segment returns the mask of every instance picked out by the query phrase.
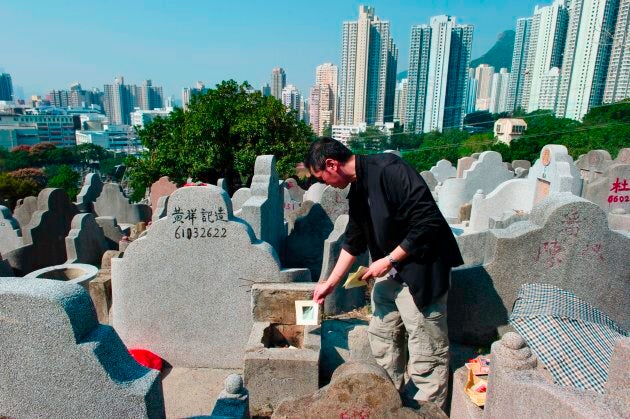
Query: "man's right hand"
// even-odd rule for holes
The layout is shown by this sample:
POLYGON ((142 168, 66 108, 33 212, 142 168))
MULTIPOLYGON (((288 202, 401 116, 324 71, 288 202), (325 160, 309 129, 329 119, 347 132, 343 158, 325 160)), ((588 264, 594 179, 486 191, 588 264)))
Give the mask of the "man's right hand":
POLYGON ((313 300, 318 304, 323 304, 326 296, 330 294, 334 290, 334 286, 329 283, 331 281, 326 281, 317 284, 314 290, 313 295, 313 300))

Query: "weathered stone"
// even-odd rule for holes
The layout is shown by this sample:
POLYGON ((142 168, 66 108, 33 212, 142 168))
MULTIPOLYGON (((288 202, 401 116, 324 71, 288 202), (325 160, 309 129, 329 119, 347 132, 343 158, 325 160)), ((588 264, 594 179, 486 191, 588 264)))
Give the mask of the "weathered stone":
POLYGON ((477 161, 477 159, 472 157, 463 157, 459 159, 458 158, 456 177, 458 178, 462 178, 463 176, 464 171, 470 169, 473 164, 473 163, 477 161))
POLYGON ((296 323, 295 312, 295 301, 302 300, 311 300, 313 291, 315 287, 315 283, 261 283, 252 285, 251 293, 252 303, 252 317, 254 322, 267 322, 292 325, 296 323))
POLYGON ((322 345, 320 371, 320 384, 327 384, 330 380, 334 371, 342 364, 352 359, 352 353, 358 354, 363 351, 362 341, 357 341, 360 346, 356 348, 351 346, 355 341, 350 341, 349 337, 354 328, 367 326, 367 321, 349 317, 341 319, 327 319, 322 321, 322 345))
POLYGON ((460 207, 459 214, 459 218, 460 222, 468 221, 470 220, 472 205, 471 203, 465 203, 460 207))
POLYGON ((129 244, 122 259, 112 259, 113 325, 128 346, 150 349, 175 367, 196 367, 239 368, 252 324, 250 290, 252 283, 310 281, 308 270, 281 270, 277 257, 268 243, 256 241, 251 227, 233 216, 229 196, 221 188, 211 185, 177 189, 169 198, 169 215, 154 223, 145 236, 129 244), (225 326, 225 313, 229 313, 230 327, 225 326))
POLYGON ((617 157, 614 161, 615 164, 630 164, 630 148, 622 148, 618 153, 617 157))
POLYGON ((447 416, 432 403, 428 403, 417 412, 411 409, 402 407, 402 403, 398 392, 384 370, 376 365, 351 362, 343 365, 337 369, 330 384, 310 395, 283 401, 274 412, 272 418, 294 418, 298 417, 321 418, 369 417, 380 418, 447 418, 447 416))
POLYGON ((107 242, 107 247, 114 250, 118 248, 118 244, 123 236, 127 236, 131 233, 129 227, 126 227, 123 231, 118 224, 116 218, 109 216, 104 216, 102 217, 96 217, 95 219, 98 225, 102 230, 104 235, 107 242))
POLYGON ((447 160, 443 159, 438 161, 436 165, 431 168, 430 171, 433 175, 437 182, 443 182, 450 178, 455 178, 457 175, 457 168, 453 167, 451 162, 447 160))
POLYGON ((303 201, 303 196, 306 191, 300 187, 296 180, 292 178, 289 178, 284 181, 284 186, 289 193, 291 200, 299 202, 303 201))
POLYGON ((161 384, 157 371, 147 369, 135 362, 112 328, 98 323, 87 292, 79 286, 45 279, 0 278, 0 310, 3 318, 0 322, 0 352, 2 356, 0 363, 0 414, 19 417, 164 417, 164 411, 161 384))
POLYGON ((165 217, 167 213, 167 209, 169 196, 161 196, 157 201, 156 208, 154 208, 152 216, 152 222, 154 222, 161 218, 165 217))
MULTIPOLYGON (((341 285, 336 287, 332 293, 326 297, 324 304, 324 313, 333 315, 353 310, 365 306, 368 302, 366 295, 366 289, 362 287, 352 288, 347 290, 341 285)), ((349 219, 349 215, 342 215, 337 218, 333 230, 324 242, 323 257, 319 282, 326 281, 333 270, 341 250, 341 246, 345 238, 345 232, 349 219)), ((359 266, 368 266, 369 262, 368 252, 358 256, 349 272, 355 272, 359 266)))
POLYGON ((74 284, 79 285, 87 289, 90 281, 94 279, 98 273, 98 268, 92 265, 79 263, 66 263, 64 264, 51 266, 37 270, 25 275, 25 278, 42 278, 61 281, 74 284))
POLYGON ((37 197, 31 196, 24 198, 20 204, 19 201, 14 210, 13 216, 18 222, 21 228, 24 230, 26 226, 30 223, 34 212, 38 210, 38 201, 37 197))
POLYGON ((219 395, 212 412, 211 417, 237 419, 247 419, 250 417, 249 412, 249 396, 248 392, 243 386, 243 378, 237 374, 230 374, 225 380, 224 385, 224 389, 219 395))
POLYGON ((102 230, 97 223, 92 213, 82 213, 76 215, 73 219, 71 225, 71 229, 68 235, 65 239, 67 258, 66 263, 83 263, 98 266, 105 251, 111 250, 102 230))
POLYGON ((528 160, 513 160, 511 164, 514 171, 516 171, 517 168, 521 168, 525 170, 529 170, 532 166, 530 161, 528 160))
POLYGON ((238 189, 233 195, 232 198, 232 202, 233 208, 235 213, 241 209, 243 204, 251 197, 251 189, 246 187, 238 189))
POLYGON ((432 172, 428 171, 422 171, 420 174, 423 179, 431 191, 435 190, 436 185, 437 187, 438 182, 432 172))
POLYGON ((76 208, 69 200, 68 196, 62 189, 46 188, 38 194, 38 210, 34 212, 30 224, 23 228, 23 245, 3 255, 9 262, 16 273, 23 275, 41 268, 64 263, 67 258, 65 247, 65 238, 70 230, 71 220, 78 212, 76 208))
POLYGON ((630 213, 630 164, 610 164, 602 174, 599 174, 597 178, 584 185, 582 196, 598 205, 601 208, 608 213, 612 213, 615 209, 622 209, 624 213, 630 213))
POLYGON ((128 199, 124 194, 120 185, 115 183, 104 183, 102 192, 94 203, 94 210, 99 217, 110 216, 115 217, 118 223, 129 224, 135 224, 144 221, 149 221, 151 218, 151 209, 148 205, 142 204, 131 204, 128 199))
POLYGON ((320 326, 277 325, 267 322, 255 322, 248 343, 244 360, 244 383, 250 394, 250 410, 253 415, 262 415, 271 413, 284 398, 306 395, 316 391, 319 387, 319 363, 321 344, 320 326))
POLYGON ((14 218, 12 216, 9 208, 0 205, 0 254, 9 252, 19 247, 23 244, 22 240, 20 227, 18 221, 14 218))
POLYGON ((532 212, 529 220, 515 223, 504 229, 489 230, 486 238, 483 265, 454 269, 449 297, 449 335, 455 341, 472 344, 486 344, 492 341, 504 330, 518 290, 522 284, 536 282, 547 283, 572 292, 580 298, 600 309, 626 330, 630 325, 630 314, 625 308, 625 303, 630 297, 625 259, 630 243, 630 236, 609 230, 605 213, 594 204, 567 192, 551 195, 536 206, 532 212))
POLYGON ((160 198, 170 196, 177 188, 177 184, 171 181, 168 176, 162 176, 155 182, 150 186, 150 203, 152 211, 155 213, 159 206, 159 202, 160 198))
POLYGON ((452 223, 460 222, 458 219, 460 206, 471 201, 475 193, 480 190, 484 193, 488 193, 493 190, 501 183, 513 178, 513 174, 504 167, 501 156, 498 152, 488 151, 481 154, 478 160, 473 163, 470 169, 464 171, 462 178, 448 179, 444 181, 438 192, 438 205, 442 213, 447 220, 452 223))
POLYGON ((251 187, 251 197, 242 205, 240 217, 247 221, 251 226, 257 238, 270 244, 278 254, 282 253, 285 238, 283 204, 283 194, 276 169, 276 159, 274 155, 257 156, 254 171, 251 187))
POLYGON ((83 213, 94 212, 93 204, 94 202, 102 192, 103 184, 99 175, 95 173, 88 173, 85 177, 82 188, 76 198, 76 205, 78 210, 83 213))
POLYGON ((112 258, 120 257, 122 253, 120 251, 108 250, 103 255, 101 263, 101 267, 95 279, 89 282, 88 291, 96 312, 97 317, 99 322, 105 324, 111 324, 110 313, 112 302, 111 277, 111 262, 112 258))

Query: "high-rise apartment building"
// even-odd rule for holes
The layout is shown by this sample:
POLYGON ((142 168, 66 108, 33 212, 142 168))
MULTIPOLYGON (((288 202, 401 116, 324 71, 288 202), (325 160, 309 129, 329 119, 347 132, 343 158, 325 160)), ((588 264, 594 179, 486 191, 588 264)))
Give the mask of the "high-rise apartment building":
POLYGON ((610 58, 606 83, 603 100, 603 103, 610 103, 619 101, 624 99, 630 97, 630 33, 629 29, 630 25, 630 0, 620 0, 618 10, 614 33, 614 38, 610 58))
POLYGON ((555 112, 560 81, 560 69, 557 67, 552 67, 546 74, 542 76, 540 83, 540 87, 538 103, 538 109, 550 110, 555 112))
POLYGON ((475 78, 477 81, 477 90, 475 104, 475 110, 480 111, 489 110, 491 101, 493 77, 495 73, 495 68, 486 64, 480 64, 475 70, 475 78))
POLYGON ((469 68, 468 73, 468 89, 466 103, 466 114, 475 112, 477 89, 478 91, 478 81, 475 77, 476 68, 469 68))
POLYGON ((52 90, 47 96, 53 106, 60 108, 93 108, 102 109, 103 105, 103 93, 96 89, 92 89, 91 91, 83 90, 79 82, 71 84, 70 90, 52 90))
POLYGON ((159 109, 163 108, 163 91, 162 87, 153 86, 151 80, 145 80, 141 86, 136 90, 140 92, 136 97, 136 106, 142 110, 148 110, 159 109))
POLYGON ((579 120, 594 106, 601 105, 603 98, 611 51, 614 39, 613 35, 615 28, 619 0, 571 0, 569 7, 569 21, 562 65, 556 116, 579 120))
POLYGON ((261 88, 261 94, 264 98, 265 97, 271 96, 271 86, 267 83, 265 83, 261 88))
POLYGON ((498 73, 493 74, 492 86, 492 90, 489 111, 494 114, 506 112, 507 110, 507 101, 508 95, 510 74, 506 68, 501 68, 498 73))
POLYGON ((196 87, 189 87, 183 88, 182 93, 182 103, 184 110, 188 110, 188 107, 193 96, 205 93, 207 90, 204 83, 201 81, 197 81, 196 87))
POLYGON ((6 73, 0 73, 0 100, 5 101, 13 101, 13 87, 12 80, 10 74, 6 73))
POLYGON ((468 91, 468 69, 470 62, 473 29, 472 25, 457 25, 454 17, 443 15, 431 17, 430 25, 418 25, 412 27, 409 58, 409 87, 405 130, 411 132, 420 132, 441 131, 448 128, 462 128, 468 91))
POLYGON ((282 89, 281 98, 282 102, 288 110, 296 110, 299 114, 301 110, 301 96, 296 86, 290 84, 282 89))
POLYGON ((316 68, 315 84, 310 90, 308 103, 309 113, 309 122, 312 127, 314 132, 318 135, 322 135, 326 126, 333 126, 336 122, 337 96, 337 90, 338 70, 337 66, 331 63, 325 63, 316 68))
POLYGON ((543 7, 536 6, 532 20, 527 67, 524 84, 522 107, 528 112, 532 112, 540 108, 541 81, 551 68, 562 66, 568 22, 568 10, 566 6, 567 0, 555 0, 552 5, 543 7))
POLYGON ((283 68, 278 67, 271 70, 272 71, 271 95, 277 99, 282 100, 282 92, 286 85, 286 74, 283 68))
POLYGON ((517 20, 515 39, 512 61, 510 79, 508 91, 507 106, 508 111, 512 111, 523 108, 522 101, 524 84, 526 75, 529 50, 529 43, 531 32, 532 17, 527 18, 521 18, 517 20))
POLYGON ((104 85, 104 111, 112 124, 119 124, 130 125, 130 114, 133 110, 134 104, 134 86, 124 84, 124 76, 120 76, 115 79, 114 84, 104 85))
POLYGON ((394 114, 394 122, 398 122, 404 126, 405 124, 406 111, 408 94, 408 78, 403 78, 397 85, 395 93, 394 114))
POLYGON ((398 51, 391 37, 389 22, 380 20, 374 13, 374 7, 360 6, 358 20, 353 22, 344 22, 342 40, 342 59, 339 83, 339 122, 343 125, 354 125, 364 122, 370 125, 393 120, 394 100, 396 80, 396 71, 398 51))

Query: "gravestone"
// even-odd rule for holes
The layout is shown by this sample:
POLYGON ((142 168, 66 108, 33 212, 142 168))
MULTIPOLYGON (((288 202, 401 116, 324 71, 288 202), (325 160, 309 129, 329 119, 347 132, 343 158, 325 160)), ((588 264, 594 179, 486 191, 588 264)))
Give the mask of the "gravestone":
POLYGON ((239 189, 233 194, 232 199, 232 205, 235 213, 241 210, 242 206, 251 196, 251 189, 243 187, 239 189))
POLYGON ((18 200, 18 205, 15 207, 13 216, 18 222, 22 230, 29 224, 32 218, 33 213, 38 210, 38 202, 37 197, 31 196, 24 198, 21 203, 18 200))
POLYGON ((547 283, 569 291, 601 310, 627 330, 630 326, 630 313, 627 309, 627 302, 630 298, 630 290, 628 286, 627 251, 630 247, 630 236, 609 229, 606 213, 595 204, 570 193, 566 192, 551 195, 534 207, 527 221, 517 222, 504 229, 489 230, 486 235, 483 260, 479 265, 454 269, 449 294, 449 333, 452 339, 460 343, 475 344, 487 344, 495 339, 498 332, 505 331, 508 316, 521 285, 527 283, 547 283))
POLYGON ((531 168, 531 162, 528 160, 513 160, 511 164, 514 171, 519 168, 527 170, 531 168))
POLYGON ((157 201, 156 208, 153 209, 152 220, 152 222, 154 222, 161 218, 165 217, 167 213, 167 209, 169 196, 165 195, 160 197, 157 201))
POLYGON ((175 367, 242 368, 243 353, 252 325, 249 291, 253 283, 310 281, 308 270, 281 270, 276 254, 268 243, 257 241, 250 225, 233 216, 231 202, 226 192, 215 185, 177 189, 169 199, 169 214, 154 223, 145 236, 129 244, 122 258, 112 260, 113 325, 128 347, 141 347, 152 351, 175 367))
POLYGON ((284 185, 288 192, 292 200, 300 202, 303 201, 303 196, 306 191, 300 187, 296 180, 292 178, 285 179, 284 185))
POLYGON ((349 203, 347 197, 350 189, 350 185, 343 189, 336 188, 329 185, 322 190, 322 194, 316 202, 320 203, 322 207, 328 216, 333 224, 339 216, 349 213, 349 203))
POLYGON ((438 183, 434 176, 433 175, 430 171, 422 171, 420 174, 431 191, 434 191, 438 183))
POLYGON ((0 415, 14 417, 139 417, 164 418, 162 389, 158 371, 145 368, 135 361, 112 328, 98 323, 88 294, 81 286, 46 279, 0 278, 0 354, 0 415))
POLYGON ((223 178, 219 178, 217 181, 217 186, 224 190, 225 191, 229 194, 229 187, 227 181, 223 178))
POLYGON ((309 200, 315 202, 319 202, 321 198, 323 191, 327 186, 325 183, 318 182, 313 184, 312 184, 303 196, 303 201, 309 200))
POLYGON ((300 208, 302 204, 302 200, 297 201, 292 199, 291 195, 287 189, 283 187, 283 209, 285 221, 290 213, 300 208))
POLYGON ((118 225, 117 220, 113 217, 96 217, 95 220, 98 225, 102 230, 105 238, 107 242, 107 247, 114 250, 118 249, 118 245, 121 239, 125 236, 129 236, 130 232, 130 228, 126 227, 124 230, 118 225))
MULTIPOLYGON (((321 273, 319 276, 319 282, 323 282, 327 280, 333 269, 337 261, 341 250, 341 246, 345 239, 345 233, 349 220, 349 216, 345 214, 340 216, 335 220, 334 228, 324 243, 323 254, 323 260, 321 266, 321 273)), ((366 296, 366 288, 362 287, 352 288, 347 290, 341 285, 336 287, 332 293, 325 299, 324 306, 324 313, 334 315, 353 310, 365 306, 368 302, 366 296)), ((369 266, 369 260, 368 253, 366 252, 359 256, 351 268, 349 272, 355 272, 359 266, 369 266)))
POLYGON ((459 159, 458 158, 456 175, 457 179, 462 177, 465 170, 468 170, 477 159, 472 157, 463 157, 459 159))
POLYGON ((14 274, 13 270, 11 266, 8 261, 4 259, 2 255, 0 253, 0 277, 2 277, 13 276, 14 274))
POLYGON ((22 240, 20 227, 18 221, 12 217, 11 212, 7 207, 0 205, 0 254, 6 253, 19 247, 23 244, 22 240))
POLYGON ((613 162, 609 152, 605 150, 590 150, 587 154, 580 156, 575 163, 579 170, 581 176, 584 181, 585 187, 588 183, 597 179, 613 162))
POLYGON ((582 197, 593 202, 609 214, 618 209, 622 209, 625 214, 630 214, 630 163, 626 164, 613 164, 608 166, 604 173, 594 180, 585 185, 585 192, 582 197))
POLYGON ((630 164, 630 148, 622 148, 618 153, 617 157, 614 161, 615 164, 630 164))
POLYGON ((264 155, 256 158, 251 188, 251 196, 242 206, 240 217, 250 224, 257 238, 267 242, 280 254, 282 250, 283 243, 285 238, 283 204, 283 194, 276 169, 276 158, 272 155, 264 155))
POLYGON ((93 204, 94 202, 102 192, 103 184, 99 175, 95 173, 88 173, 85 177, 82 188, 76 198, 76 205, 79 212, 94 212, 93 204))
POLYGON ((443 215, 449 223, 455 223, 459 222, 459 210, 462 205, 471 201, 475 193, 479 190, 488 193, 495 189, 499 184, 513 178, 513 173, 506 169, 503 164, 501 155, 493 151, 487 151, 482 153, 469 169, 464 171, 462 178, 445 179, 438 192, 438 205, 443 215))
POLYGON ((65 191, 61 189, 47 188, 39 193, 37 200, 38 210, 33 213, 31 221, 23 230, 23 245, 4 255, 18 275, 25 275, 30 272, 46 267, 65 263, 67 257, 65 247, 65 238, 69 232, 72 219, 78 212, 75 205, 71 203, 65 191))
POLYGON ((171 195, 177 188, 176 183, 172 182, 168 176, 162 176, 155 182, 150 186, 150 203, 152 211, 155 213, 159 206, 158 202, 161 197, 171 195))
POLYGON ((431 168, 430 171, 434 176, 438 183, 443 182, 447 179, 451 178, 455 178, 457 175, 457 169, 453 167, 451 162, 447 160, 443 159, 438 161, 436 165, 431 168))
POLYGON ((324 242, 333 229, 333 224, 321 205, 310 201, 305 201, 298 211, 295 211, 288 216, 289 233, 286 239, 285 251, 283 253, 282 262, 282 266, 288 268, 309 268, 312 279, 319 278, 322 264, 322 258, 324 247, 324 242))
POLYGON ((582 183, 578 170, 565 146, 555 145, 547 145, 541 150, 540 157, 529 171, 528 177, 524 179, 513 179, 502 183, 489 193, 478 192, 473 196, 471 216, 469 227, 469 231, 481 231, 489 228, 489 219, 500 217, 506 212, 519 213, 529 213, 535 204, 548 195, 563 192, 570 192, 579 196, 582 183))
POLYGON ((113 250, 115 247, 110 247, 102 229, 98 225, 92 213, 79 213, 73 219, 71 225, 71 229, 68 235, 65 239, 67 258, 66 263, 81 263, 99 266, 103 255, 107 250, 113 250))
POLYGON ((151 208, 145 204, 131 204, 128 199, 124 194, 120 185, 116 183, 105 183, 101 194, 94 203, 94 209, 98 217, 107 216, 115 217, 118 223, 123 224, 135 224, 144 221, 149 221, 151 218, 151 208))

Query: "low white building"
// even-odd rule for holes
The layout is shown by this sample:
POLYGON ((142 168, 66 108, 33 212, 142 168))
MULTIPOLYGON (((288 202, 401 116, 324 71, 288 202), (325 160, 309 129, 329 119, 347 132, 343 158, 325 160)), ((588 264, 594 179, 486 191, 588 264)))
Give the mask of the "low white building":
POLYGON ((123 151, 129 153, 135 153, 141 150, 142 146, 130 126, 122 125, 107 124, 103 126, 103 130, 81 130, 76 132, 76 139, 77 145, 82 144, 94 144, 112 151, 123 151))
POLYGON ((500 118, 495 122, 494 129, 494 134, 497 139, 509 145, 511 141, 518 138, 523 135, 527 128, 527 124, 523 119, 515 118, 500 118))
POLYGON ((332 137, 347 146, 348 142, 352 135, 357 135, 362 132, 365 132, 367 128, 367 123, 361 123, 357 125, 332 125, 332 137))
POLYGON ((149 123, 159 116, 164 118, 168 117, 173 110, 173 108, 164 108, 160 109, 147 110, 137 109, 133 112, 130 113, 131 121, 131 126, 136 127, 144 128, 145 124, 149 123))

